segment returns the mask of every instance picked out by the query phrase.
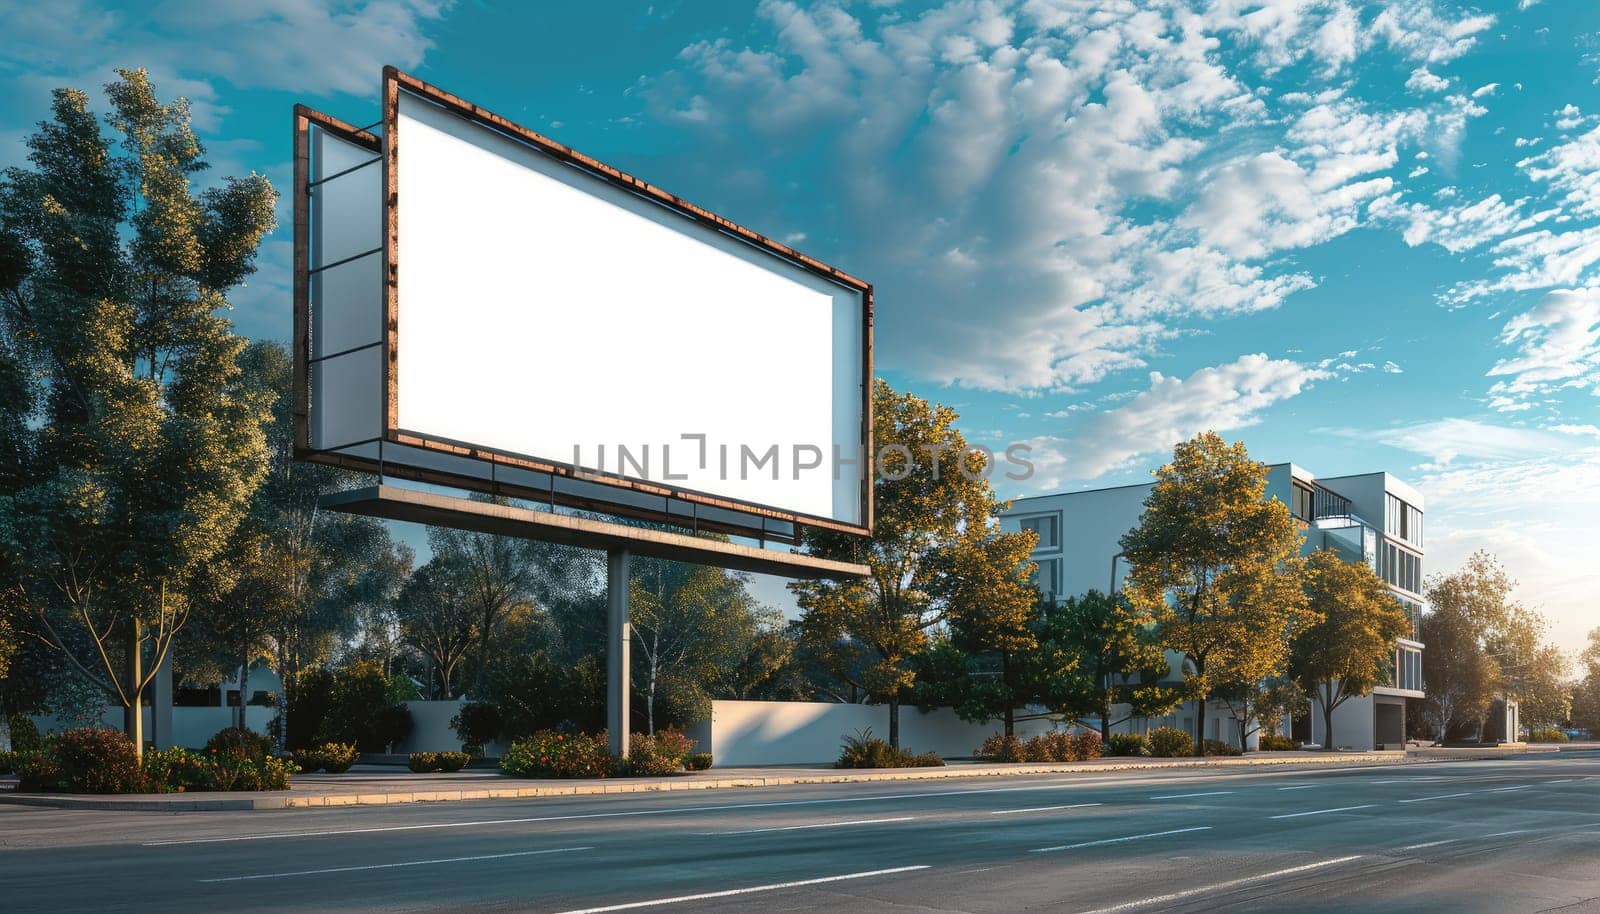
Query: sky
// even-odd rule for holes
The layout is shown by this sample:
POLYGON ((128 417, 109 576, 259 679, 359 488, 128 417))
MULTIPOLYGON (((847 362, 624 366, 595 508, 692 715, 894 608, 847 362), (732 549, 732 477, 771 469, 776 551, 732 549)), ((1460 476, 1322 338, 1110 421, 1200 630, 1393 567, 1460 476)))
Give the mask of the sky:
MULTIPOLYGON (((1477 548, 1494 552, 1521 583, 1518 598, 1548 615, 1553 640, 1572 651, 1600 618, 1600 5, 1586 0, 1395 0, 1029 0, 1025 2, 691 3, 314 2, 0 3, 0 164, 17 164, 55 86, 99 87, 120 67, 148 67, 159 93, 188 97, 216 178, 257 170, 289 188, 292 103, 301 101, 357 124, 376 122, 381 65, 397 67, 875 283, 877 367, 892 384, 958 408, 968 439, 992 445, 1029 441, 1040 471, 1023 485, 997 480, 1005 497, 1144 481, 1176 442, 1209 428, 1246 443, 1257 460, 1294 462, 1324 477, 1388 469, 1427 497, 1427 570, 1446 572, 1477 548)), ((289 338, 291 225, 286 197, 254 278, 232 298, 237 329, 255 338, 289 338)), ((763 580, 760 594, 781 604, 782 586, 763 580)))

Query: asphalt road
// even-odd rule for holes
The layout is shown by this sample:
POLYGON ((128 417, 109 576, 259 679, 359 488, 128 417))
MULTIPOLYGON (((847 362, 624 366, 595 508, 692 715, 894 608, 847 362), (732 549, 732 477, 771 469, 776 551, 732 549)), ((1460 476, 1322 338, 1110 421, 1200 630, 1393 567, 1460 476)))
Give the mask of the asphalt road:
POLYGON ((0 912, 153 911, 749 911, 1284 911, 1600 911, 1600 753, 1555 753, 1526 759, 1323 770, 1211 771, 832 785, 673 794, 235 813, 137 813, 0 807, 0 912))

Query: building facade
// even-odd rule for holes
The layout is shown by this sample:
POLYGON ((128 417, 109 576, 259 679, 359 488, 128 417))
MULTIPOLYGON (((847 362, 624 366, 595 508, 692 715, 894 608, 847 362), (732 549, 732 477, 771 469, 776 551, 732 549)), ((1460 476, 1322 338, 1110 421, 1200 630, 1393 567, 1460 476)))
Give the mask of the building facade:
MULTIPOLYGON (((1389 586, 1410 620, 1410 632, 1395 644, 1386 682, 1367 696, 1351 697, 1334 710, 1334 737, 1337 747, 1364 749, 1402 746, 1406 731, 1406 698, 1422 698, 1420 620, 1423 607, 1423 496, 1415 488, 1385 472, 1321 479, 1292 463, 1269 465, 1266 496, 1286 503, 1305 537, 1304 552, 1333 548, 1349 559, 1367 562, 1389 586)), ((1095 590, 1117 592, 1128 570, 1118 541, 1138 523, 1153 484, 1149 483, 1016 499, 1001 520, 1003 530, 1031 529, 1040 537, 1032 556, 1037 565, 1035 581, 1047 599, 1060 600, 1095 590)), ((1116 729, 1138 733, 1155 726, 1177 726, 1194 733, 1196 706, 1186 704, 1164 718, 1130 720, 1116 729)), ((1211 702, 1203 730, 1206 737, 1236 742, 1238 725, 1226 706, 1211 702)), ((1314 707, 1309 719, 1298 722, 1292 736, 1321 746, 1326 743, 1320 709, 1314 707)), ((1182 657, 1171 656, 1173 679, 1181 679, 1182 657)))

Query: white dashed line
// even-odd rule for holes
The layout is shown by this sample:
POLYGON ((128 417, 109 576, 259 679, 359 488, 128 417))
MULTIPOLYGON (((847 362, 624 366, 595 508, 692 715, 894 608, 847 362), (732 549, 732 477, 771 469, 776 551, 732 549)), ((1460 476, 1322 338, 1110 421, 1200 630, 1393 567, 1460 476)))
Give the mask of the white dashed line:
POLYGON ((1275 820, 1342 812, 1370 808, 1375 804, 1362 804, 1362 805, 1316 810, 1271 816, 1269 818, 1275 820))
POLYGON ((1143 834, 1063 845, 1032 849, 1029 853, 1044 853, 1122 843, 1146 839, 1207 830, 1211 830, 1211 826, 1198 826, 1152 833, 1143 834))

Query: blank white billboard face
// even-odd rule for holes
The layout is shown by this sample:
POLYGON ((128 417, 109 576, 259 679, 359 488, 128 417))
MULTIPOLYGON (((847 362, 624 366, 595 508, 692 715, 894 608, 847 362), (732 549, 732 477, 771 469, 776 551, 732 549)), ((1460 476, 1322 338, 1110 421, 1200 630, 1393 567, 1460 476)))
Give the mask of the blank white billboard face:
POLYGON ((854 526, 865 526, 861 455, 866 376, 864 294, 402 90, 393 137, 397 284, 393 426, 401 433, 601 471, 854 526), (628 450, 631 462, 619 463, 618 445, 628 450), (851 462, 835 470, 834 453, 851 462))

